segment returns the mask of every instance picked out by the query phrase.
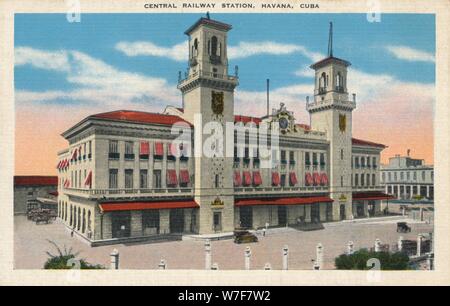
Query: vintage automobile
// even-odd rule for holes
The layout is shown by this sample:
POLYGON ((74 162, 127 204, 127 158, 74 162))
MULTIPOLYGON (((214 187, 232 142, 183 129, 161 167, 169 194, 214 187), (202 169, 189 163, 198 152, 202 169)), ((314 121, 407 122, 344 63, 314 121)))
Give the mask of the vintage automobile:
POLYGON ((258 238, 247 230, 235 230, 234 233, 234 242, 239 244, 241 243, 245 243, 258 242, 258 238))
POLYGON ((407 225, 407 222, 397 222, 397 232, 401 232, 405 233, 407 232, 411 232, 411 227, 407 225))

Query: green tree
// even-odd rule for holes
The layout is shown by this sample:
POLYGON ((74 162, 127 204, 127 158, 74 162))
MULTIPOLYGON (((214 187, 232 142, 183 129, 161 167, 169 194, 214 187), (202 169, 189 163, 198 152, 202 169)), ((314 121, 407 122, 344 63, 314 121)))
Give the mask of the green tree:
POLYGON ((338 270, 368 270, 373 268, 370 265, 368 268, 367 264, 370 259, 375 258, 380 261, 380 270, 405 270, 409 269, 409 258, 406 254, 398 252, 397 253, 381 252, 368 251, 367 249, 362 249, 355 252, 351 255, 343 254, 335 258, 335 265, 338 270))
MULTIPOLYGON (((49 258, 44 265, 44 269, 73 269, 74 267, 71 263, 70 265, 72 259, 76 259, 79 253, 74 253, 71 247, 68 251, 64 245, 63 251, 55 242, 48 240, 50 244, 54 246, 57 252, 56 255, 49 253, 51 252, 46 252, 49 258)), ((104 269, 104 267, 100 265, 93 265, 89 263, 83 259, 78 260, 80 269, 104 269)))

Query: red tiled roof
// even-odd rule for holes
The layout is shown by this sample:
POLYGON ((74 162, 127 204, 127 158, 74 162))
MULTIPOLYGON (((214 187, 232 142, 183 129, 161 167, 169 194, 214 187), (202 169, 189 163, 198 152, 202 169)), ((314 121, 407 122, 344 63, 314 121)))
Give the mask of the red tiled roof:
POLYGON ((318 196, 314 197, 292 197, 276 198, 244 199, 235 199, 235 206, 244 206, 265 205, 295 205, 310 204, 326 202, 334 202, 331 198, 327 196, 318 196))
POLYGON ((386 145, 378 143, 368 141, 354 138, 352 138, 352 145, 369 146, 375 147, 386 148, 386 145))
POLYGON ((249 122, 253 122, 258 125, 260 122, 261 124, 262 119, 260 118, 248 116, 239 115, 235 115, 234 118, 235 123, 240 122, 241 122, 245 124, 249 122))
POLYGON ((310 68, 315 69, 319 68, 328 64, 328 63, 335 62, 339 63, 346 66, 346 67, 351 65, 351 63, 345 60, 330 56, 329 56, 311 65, 310 68))
POLYGON ((96 114, 89 117, 90 118, 95 118, 115 120, 133 122, 148 124, 172 125, 178 122, 184 122, 190 124, 183 119, 177 116, 164 114, 145 112, 137 111, 121 110, 109 112, 96 114))
POLYGON ((58 182, 58 180, 57 176, 14 176, 14 186, 53 186, 51 185, 57 186, 58 182))
POLYGON ((205 24, 209 25, 223 29, 227 31, 231 29, 232 27, 231 25, 214 20, 207 18, 202 17, 194 24, 188 29, 185 32, 185 34, 189 35, 191 31, 201 24, 205 24))
POLYGON ((352 197, 354 201, 355 200, 382 200, 393 199, 396 197, 380 192, 362 192, 360 193, 353 193, 352 197))
POLYGON ((184 208, 197 208, 200 206, 193 200, 182 200, 178 201, 154 201, 148 202, 150 201, 144 202, 114 202, 104 203, 100 204, 100 208, 103 212, 122 211, 146 210, 155 209, 161 209, 184 208))

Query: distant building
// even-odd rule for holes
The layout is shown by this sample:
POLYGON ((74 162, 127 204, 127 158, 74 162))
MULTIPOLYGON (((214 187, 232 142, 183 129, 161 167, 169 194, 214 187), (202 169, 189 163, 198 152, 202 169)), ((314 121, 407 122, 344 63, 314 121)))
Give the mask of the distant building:
POLYGON ((420 196, 427 199, 432 200, 434 199, 434 171, 433 165, 426 165, 422 159, 415 159, 408 156, 403 156, 397 155, 389 159, 389 164, 381 166, 380 178, 381 184, 385 188, 385 192, 393 195, 398 199, 411 199, 416 196, 420 196))
POLYGON ((27 211, 27 203, 39 201, 38 198, 47 199, 51 199, 57 196, 57 188, 58 180, 57 176, 14 176, 14 214, 25 214, 27 211))

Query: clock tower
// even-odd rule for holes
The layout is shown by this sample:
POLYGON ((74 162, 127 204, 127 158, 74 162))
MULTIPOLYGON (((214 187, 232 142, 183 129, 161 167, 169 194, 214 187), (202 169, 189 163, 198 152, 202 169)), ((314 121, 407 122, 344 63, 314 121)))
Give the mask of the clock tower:
MULTIPOLYGON (((184 107, 183 118, 194 124, 195 134, 194 147, 195 171, 194 196, 196 201, 200 206, 197 218, 197 229, 199 234, 208 234, 216 232, 230 232, 234 230, 234 215, 233 176, 233 156, 227 157, 226 150, 227 139, 226 126, 227 121, 234 124, 234 90, 238 83, 237 75, 233 76, 228 75, 227 40, 227 33, 231 29, 231 25, 210 19, 208 14, 206 18, 201 18, 185 32, 189 39, 189 67, 184 79, 179 80, 178 89, 182 92, 184 107)), ((232 144, 234 139, 230 139, 232 144)))
POLYGON ((330 23, 330 32, 329 39, 328 56, 324 59, 310 66, 315 72, 315 79, 314 100, 306 105, 311 117, 311 128, 314 130, 325 132, 330 143, 329 149, 330 173, 330 193, 333 200, 333 220, 349 219, 352 214, 352 171, 351 167, 352 153, 352 112, 356 107, 355 101, 350 101, 348 96, 347 85, 347 68, 351 63, 333 56, 332 43, 332 23, 330 23))

